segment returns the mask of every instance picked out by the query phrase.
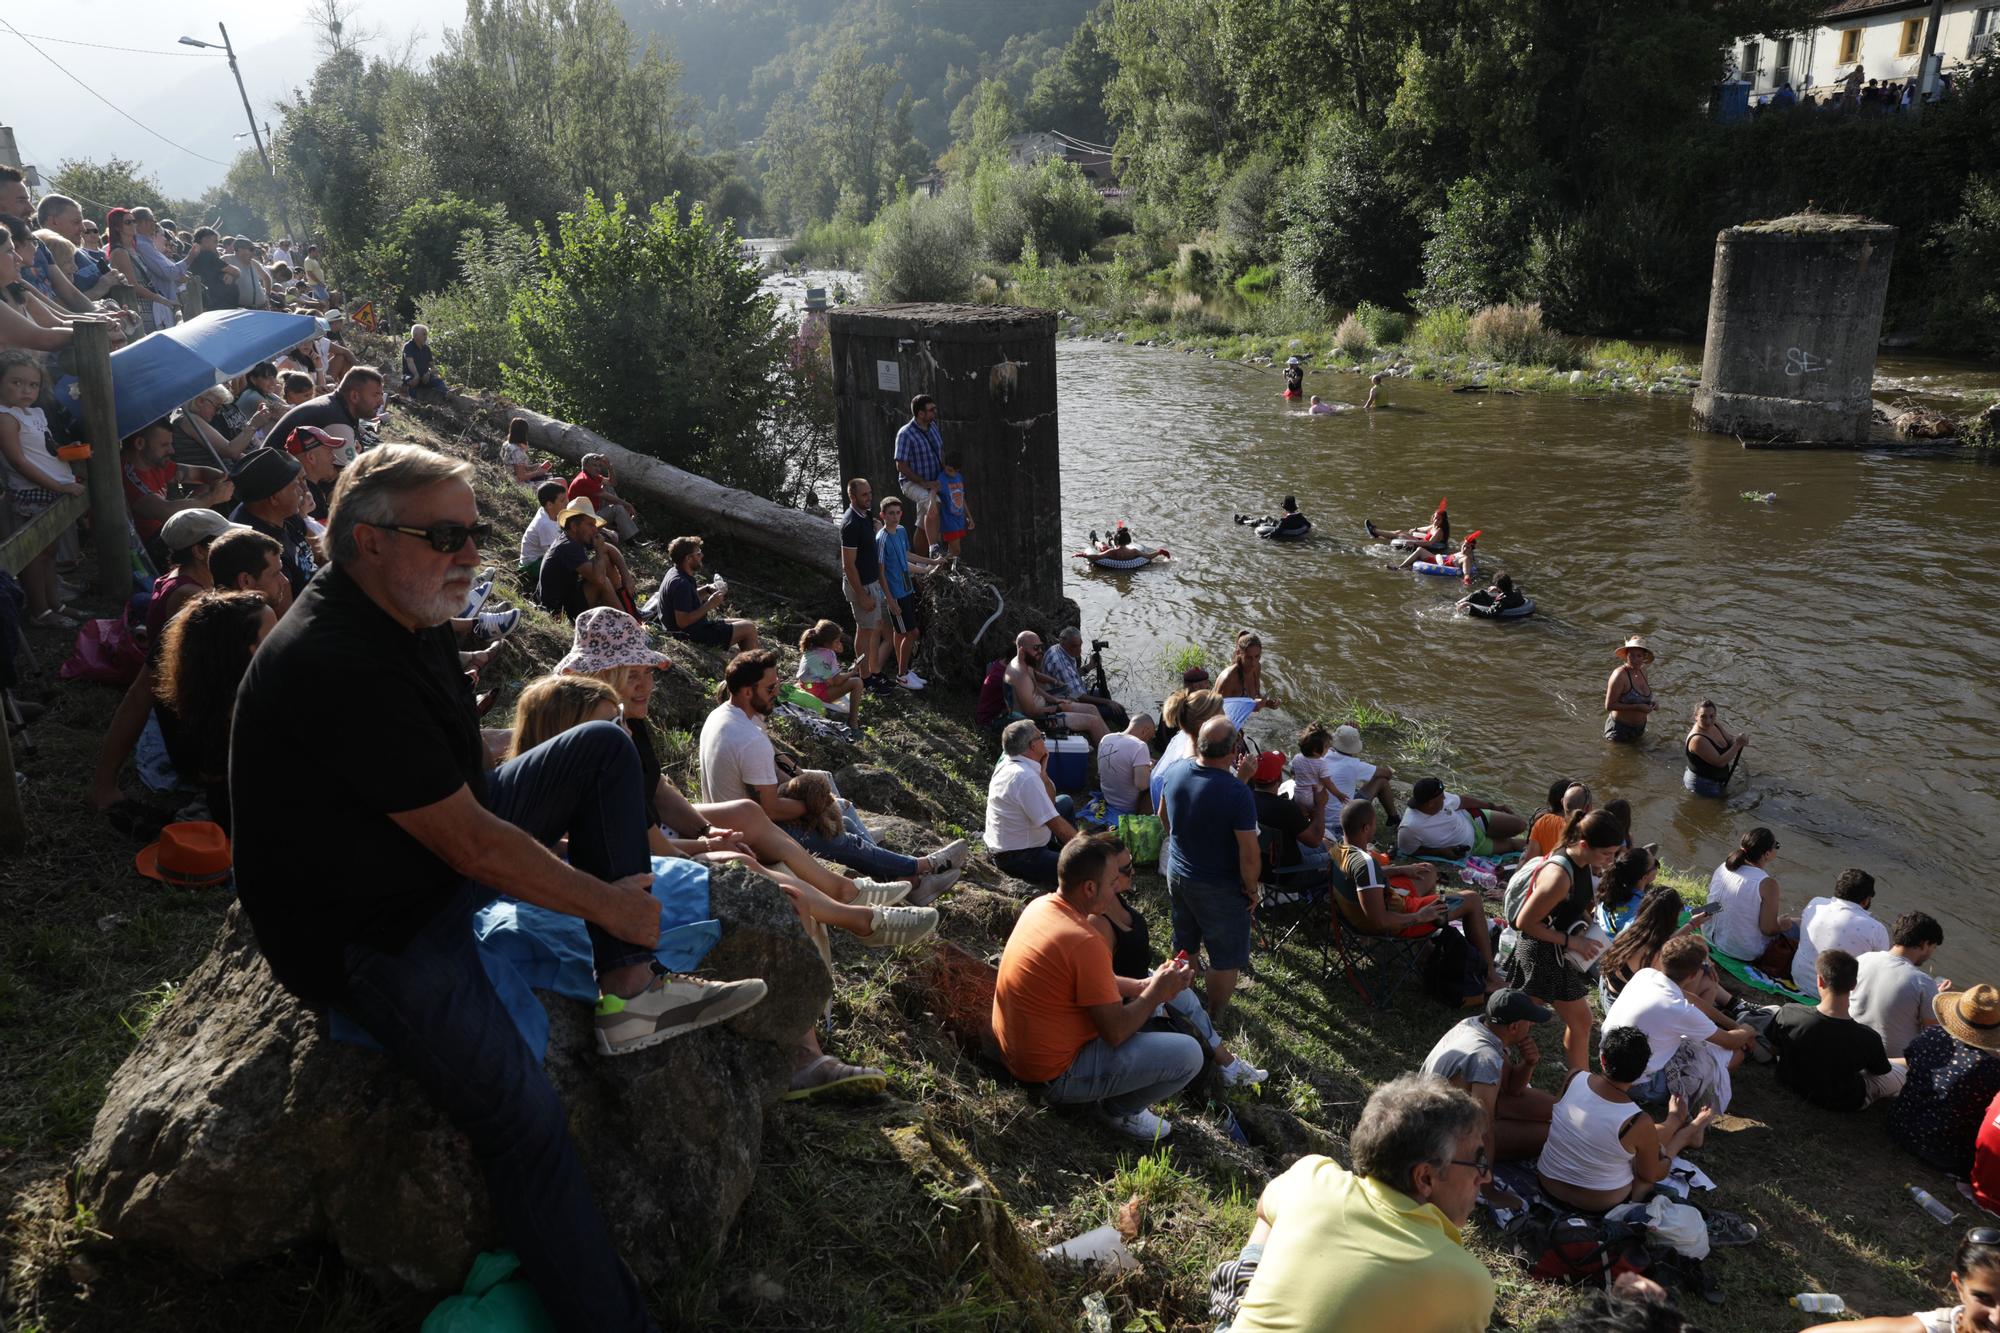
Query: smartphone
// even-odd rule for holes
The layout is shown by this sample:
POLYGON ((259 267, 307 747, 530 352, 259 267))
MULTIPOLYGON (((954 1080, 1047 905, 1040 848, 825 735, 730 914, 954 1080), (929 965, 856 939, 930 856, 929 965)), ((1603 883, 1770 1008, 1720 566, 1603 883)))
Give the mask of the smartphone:
POLYGON ((1692 915, 1697 918, 1713 915, 1721 910, 1721 904, 1714 902, 1706 902, 1693 909, 1692 915))

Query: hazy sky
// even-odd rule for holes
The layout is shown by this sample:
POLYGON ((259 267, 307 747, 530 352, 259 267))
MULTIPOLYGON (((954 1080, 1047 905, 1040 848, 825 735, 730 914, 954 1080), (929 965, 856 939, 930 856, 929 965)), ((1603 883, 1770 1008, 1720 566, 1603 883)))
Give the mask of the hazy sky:
MULTIPOLYGON (((64 158, 123 157, 141 162, 172 197, 193 197, 220 181, 235 152, 250 145, 241 100, 221 54, 178 45, 181 35, 219 43, 216 23, 226 23, 258 121, 275 120, 274 103, 308 78, 316 60, 314 36, 302 17, 303 6, 262 0, 187 0, 183 3, 100 0, 88 6, 0 4, 0 123, 14 129, 24 159, 48 173, 64 158), (50 57, 107 100, 178 146, 170 146, 99 101, 50 63, 50 57), (140 49, 140 53, 99 49, 79 42, 140 49)), ((375 49, 396 51, 412 40, 420 57, 438 50, 443 30, 463 21, 464 0, 356 0, 353 26, 380 32, 375 49)))

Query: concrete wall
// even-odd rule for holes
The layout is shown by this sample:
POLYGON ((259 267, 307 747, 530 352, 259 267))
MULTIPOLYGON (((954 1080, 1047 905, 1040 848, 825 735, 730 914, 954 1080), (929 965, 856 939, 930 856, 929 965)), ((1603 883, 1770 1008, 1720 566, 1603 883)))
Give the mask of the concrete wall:
POLYGON ((909 304, 837 309, 829 317, 836 392, 836 427, 842 479, 867 476, 878 499, 898 489, 893 455, 894 437, 910 417, 910 398, 926 392, 939 401, 939 425, 946 447, 962 449, 969 507, 976 527, 962 545, 962 559, 1045 607, 1061 603, 1067 547, 1061 529, 1061 479, 1055 367, 1055 317, 1051 312, 1014 307, 909 304))
POLYGON ((1726 229, 1718 237, 1701 384, 1692 407, 1696 427, 1755 439, 1855 445, 1867 442, 1872 418, 1872 378, 1897 229, 1860 220, 1809 216, 1726 229))
MULTIPOLYGON (((1914 78, 1923 43, 1920 31, 1915 52, 1900 55, 1902 28, 1907 20, 1927 20, 1929 3, 1913 3, 1862 15, 1839 15, 1793 36, 1791 79, 1795 91, 1828 88, 1843 78, 1859 62, 1864 78, 1896 82, 1914 78), (1842 32, 1860 29, 1858 62, 1841 62, 1842 32)), ((1936 49, 1946 71, 1968 60, 1980 11, 1995 7, 1995 0, 1947 0, 1936 49)), ((1742 77, 1752 82, 1753 97, 1776 90, 1780 36, 1760 34, 1737 43, 1729 56, 1742 77), (1755 42, 1758 68, 1754 72, 1743 65, 1748 44, 1755 42)))

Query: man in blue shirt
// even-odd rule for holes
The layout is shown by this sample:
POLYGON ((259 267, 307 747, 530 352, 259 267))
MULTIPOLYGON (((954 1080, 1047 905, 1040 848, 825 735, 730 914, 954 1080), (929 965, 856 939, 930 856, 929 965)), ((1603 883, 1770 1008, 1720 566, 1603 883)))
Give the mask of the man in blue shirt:
POLYGON ((922 540, 921 550, 929 554, 938 541, 939 518, 936 507, 942 463, 942 436, 937 424, 938 411, 934 397, 920 393, 911 402, 912 419, 899 430, 895 441, 894 455, 901 492, 916 506, 916 525, 922 540))
POLYGON ((1252 916, 1258 904, 1261 863, 1256 806, 1250 789, 1231 771, 1237 740, 1235 726, 1220 714, 1204 724, 1196 736, 1197 762, 1178 765, 1166 779, 1157 812, 1167 835, 1165 862, 1176 950, 1195 958, 1206 944, 1208 961, 1205 995, 1208 1012, 1216 1016, 1228 1002, 1240 972, 1249 962, 1252 916))

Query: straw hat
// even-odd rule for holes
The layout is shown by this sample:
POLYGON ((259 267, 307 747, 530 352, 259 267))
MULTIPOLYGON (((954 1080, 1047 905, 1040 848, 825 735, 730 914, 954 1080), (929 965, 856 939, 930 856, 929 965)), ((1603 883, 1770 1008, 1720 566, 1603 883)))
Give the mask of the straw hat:
POLYGON ((183 822, 168 824, 162 829, 159 840, 140 850, 135 857, 135 867, 140 875, 180 888, 219 887, 229 882, 232 864, 229 839, 220 826, 212 822, 183 822))
POLYGON ((1614 650, 1614 656, 1623 657, 1632 651, 1644 652, 1649 659, 1655 656, 1642 635, 1631 635, 1618 649, 1614 650))
POLYGON ((570 500, 557 519, 559 526, 566 527, 569 521, 577 517, 588 517, 600 528, 607 522, 597 514, 594 504, 588 497, 577 497, 570 500))
POLYGON ((1333 748, 1340 754, 1352 757, 1360 756, 1363 749, 1363 741, 1359 730, 1351 724, 1343 724, 1334 731, 1331 742, 1333 748))
POLYGON ((574 623, 573 649, 556 664, 555 675, 587 673, 629 666, 657 668, 668 665, 671 659, 649 647, 643 627, 620 607, 594 607, 583 612, 574 623))
POLYGON ((1940 1024, 1958 1041, 2000 1055, 2000 990, 1989 984, 1978 984, 1964 991, 1948 991, 1935 996, 1935 1010, 1940 1024))

